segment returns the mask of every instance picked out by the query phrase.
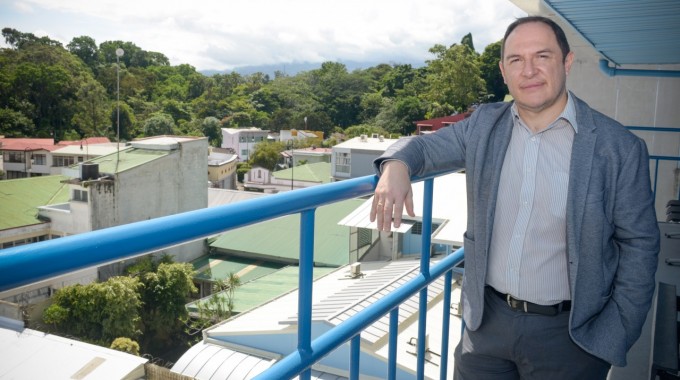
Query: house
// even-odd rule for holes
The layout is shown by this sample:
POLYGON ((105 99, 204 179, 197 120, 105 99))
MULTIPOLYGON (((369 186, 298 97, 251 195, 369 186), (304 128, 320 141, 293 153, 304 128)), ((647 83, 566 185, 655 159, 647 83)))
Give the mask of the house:
POLYGON ((394 139, 388 139, 375 134, 370 137, 364 135, 353 138, 337 145, 333 146, 331 160, 331 178, 335 181, 375 174, 372 163, 377 158, 390 146, 398 140, 394 139))
POLYGON ((416 126, 415 134, 418 135, 436 131, 440 129, 454 124, 469 117, 471 114, 471 112, 467 112, 459 114, 425 120, 422 120, 414 122, 416 126))
POLYGON ((110 139, 102 137, 93 137, 75 141, 61 141, 55 145, 53 138, 0 138, 0 152, 2 153, 1 168, 5 173, 3 178, 12 179, 48 175, 61 174, 61 168, 83 162, 89 158, 115 151, 115 147, 108 145, 110 139))
POLYGON ((243 186, 247 190, 257 191, 269 193, 276 193, 280 191, 285 191, 308 187, 330 182, 330 176, 331 164, 324 162, 319 162, 311 164, 301 165, 285 169, 272 172, 265 168, 258 166, 254 167, 245 174, 243 186))
POLYGON ((269 131, 260 129, 261 128, 250 127, 252 128, 222 128, 222 143, 221 147, 238 156, 238 160, 242 162, 248 161, 250 157, 250 153, 254 150, 255 145, 261 142, 268 140, 269 131))

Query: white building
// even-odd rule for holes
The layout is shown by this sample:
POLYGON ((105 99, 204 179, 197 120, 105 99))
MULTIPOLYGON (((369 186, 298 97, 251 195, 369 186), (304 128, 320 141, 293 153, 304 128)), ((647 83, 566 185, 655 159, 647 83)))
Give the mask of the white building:
MULTIPOLYGON (((4 236, 5 231, 14 234, 14 240, 24 236, 31 236, 33 241, 77 234, 208 207, 208 172, 207 167, 208 143, 206 138, 161 136, 131 142, 119 152, 93 159, 83 165, 75 166, 65 172, 67 179, 63 181, 69 192, 68 202, 38 207, 38 223, 0 231, 3 240, 11 240, 12 236, 4 236)), ((76 283, 87 283, 119 274, 122 265, 113 264, 97 268, 89 268, 6 291, 0 293, 0 300, 16 304, 37 302, 50 296, 52 290, 76 283)), ((188 262, 205 254, 203 241, 199 240, 162 250, 180 262, 188 262)), ((36 178, 16 181, 40 180, 36 178)), ((13 316, 8 311, 5 316, 13 316)), ((51 177, 40 177, 45 180, 51 177)))
POLYGON ((394 139, 387 139, 382 136, 376 135, 369 137, 363 134, 362 136, 353 138, 340 144, 336 145, 332 148, 331 165, 331 177, 336 181, 376 174, 373 168, 373 161, 378 157, 390 146, 398 140, 394 139))
POLYGON ((222 128, 222 147, 237 155, 240 162, 248 161, 251 153, 254 149, 255 145, 268 139, 269 131, 253 127, 249 128, 222 128))

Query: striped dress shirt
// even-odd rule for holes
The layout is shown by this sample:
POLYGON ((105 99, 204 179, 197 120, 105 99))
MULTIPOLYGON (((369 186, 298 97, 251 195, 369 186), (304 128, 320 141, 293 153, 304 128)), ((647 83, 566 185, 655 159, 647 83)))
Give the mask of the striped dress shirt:
POLYGON ((570 298, 566 245, 566 209, 570 162, 573 140, 578 130, 572 94, 568 94, 567 105, 559 117, 541 132, 533 133, 520 118, 516 106, 512 106, 514 123, 510 142, 503 163, 495 212, 486 283, 503 293, 508 293, 519 299, 545 305, 551 305, 570 298))

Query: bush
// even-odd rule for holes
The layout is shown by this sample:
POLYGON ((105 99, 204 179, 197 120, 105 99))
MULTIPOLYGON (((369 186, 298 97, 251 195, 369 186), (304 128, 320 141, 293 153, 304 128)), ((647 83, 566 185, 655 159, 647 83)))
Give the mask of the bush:
POLYGON ((110 348, 116 350, 128 353, 134 355, 139 356, 139 352, 140 348, 139 344, 135 341, 129 338, 125 337, 117 337, 111 344, 110 348))

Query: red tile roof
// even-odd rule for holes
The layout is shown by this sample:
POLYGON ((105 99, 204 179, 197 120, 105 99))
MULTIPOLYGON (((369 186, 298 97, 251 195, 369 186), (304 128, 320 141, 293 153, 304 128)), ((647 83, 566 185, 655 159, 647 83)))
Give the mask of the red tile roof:
POLYGON ((471 112, 464 113, 442 117, 425 120, 418 121, 414 122, 417 128, 416 133, 419 134, 424 131, 435 131, 449 125, 460 121, 470 116, 471 112))
POLYGON ((24 150, 33 151, 40 150, 53 151, 62 147, 72 145, 78 145, 85 141, 87 144, 110 143, 109 139, 105 137, 91 137, 83 140, 69 141, 61 141, 55 145, 53 138, 0 138, 0 149, 7 151, 11 150, 16 151, 26 151, 24 150))

